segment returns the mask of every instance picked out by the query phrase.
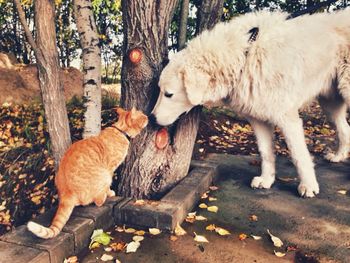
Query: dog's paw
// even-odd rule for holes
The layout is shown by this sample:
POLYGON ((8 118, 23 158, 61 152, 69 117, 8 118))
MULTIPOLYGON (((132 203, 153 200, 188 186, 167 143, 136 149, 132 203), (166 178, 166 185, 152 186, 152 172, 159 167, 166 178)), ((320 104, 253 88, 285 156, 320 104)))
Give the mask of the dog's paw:
POLYGON ((275 180, 273 176, 266 177, 260 176, 256 176, 258 177, 254 177, 251 183, 251 187, 254 188, 262 188, 267 189, 271 188, 271 186, 275 180))
POLYGON ((348 157, 348 154, 346 153, 336 153, 330 152, 325 155, 325 159, 326 159, 331 162, 336 163, 345 161, 348 157))
POLYGON ((319 192, 319 186, 316 180, 314 183, 308 183, 310 184, 303 183, 301 182, 298 187, 298 191, 301 196, 307 198, 311 198, 316 196, 319 192))

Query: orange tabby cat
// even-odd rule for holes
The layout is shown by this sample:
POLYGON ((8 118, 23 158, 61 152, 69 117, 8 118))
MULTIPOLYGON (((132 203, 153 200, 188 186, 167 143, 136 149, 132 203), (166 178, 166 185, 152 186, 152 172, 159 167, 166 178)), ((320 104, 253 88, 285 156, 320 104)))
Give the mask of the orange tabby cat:
POLYGON ((103 205, 107 197, 115 195, 114 191, 110 190, 113 174, 116 169, 124 160, 127 154, 129 143, 128 136, 133 138, 140 133, 143 128, 148 124, 148 118, 143 113, 134 109, 128 112, 118 107, 119 119, 114 125, 103 130, 99 135, 82 140, 72 144, 63 157, 60 164, 58 172, 55 179, 55 183, 58 191, 59 201, 58 209, 50 227, 47 228, 34 222, 28 222, 27 226, 29 230, 39 237, 47 239, 52 238, 58 235, 68 220, 75 206, 82 205, 87 205, 93 202, 98 206, 103 205))

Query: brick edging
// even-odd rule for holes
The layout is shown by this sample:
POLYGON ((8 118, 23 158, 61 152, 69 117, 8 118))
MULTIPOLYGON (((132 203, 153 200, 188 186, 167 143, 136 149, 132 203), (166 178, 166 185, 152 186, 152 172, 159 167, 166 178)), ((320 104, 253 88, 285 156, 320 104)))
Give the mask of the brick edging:
MULTIPOLYGON (((61 233, 54 239, 46 240, 38 238, 28 231, 25 225, 20 226, 11 232, 0 237, 0 257, 1 261, 15 263, 61 263, 63 259, 69 256, 79 254, 83 249, 87 247, 90 241, 90 237, 94 229, 102 228, 107 229, 116 224, 124 224, 130 226, 141 228, 146 228, 155 227, 164 230, 173 230, 177 223, 181 223, 199 200, 201 196, 208 188, 216 178, 218 174, 216 163, 204 161, 193 161, 191 164, 191 170, 187 176, 159 201, 153 202, 147 202, 143 205, 137 205, 132 199, 128 198, 117 197, 109 198, 105 204, 101 207, 97 207, 93 205, 85 207, 77 207, 61 233)), ((55 208, 32 220, 44 225, 49 225, 56 209, 55 208)))

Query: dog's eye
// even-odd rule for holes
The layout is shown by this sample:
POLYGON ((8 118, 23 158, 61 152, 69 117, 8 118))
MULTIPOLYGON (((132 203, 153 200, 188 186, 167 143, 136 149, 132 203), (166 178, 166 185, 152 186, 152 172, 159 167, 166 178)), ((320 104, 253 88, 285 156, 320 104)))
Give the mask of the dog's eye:
POLYGON ((168 98, 170 98, 174 95, 171 93, 165 92, 164 96, 168 98))

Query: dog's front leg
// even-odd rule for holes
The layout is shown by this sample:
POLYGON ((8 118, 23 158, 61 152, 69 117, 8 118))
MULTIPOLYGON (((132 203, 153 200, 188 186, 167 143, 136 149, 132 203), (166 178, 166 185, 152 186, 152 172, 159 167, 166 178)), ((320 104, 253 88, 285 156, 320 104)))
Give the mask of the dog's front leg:
POLYGON ((316 178, 315 173, 313 162, 305 141, 304 132, 303 128, 302 121, 299 117, 298 112, 287 115, 279 121, 278 125, 281 129, 285 136, 286 142, 290 151, 293 162, 297 169, 300 179, 300 183, 298 187, 298 191, 301 196, 306 197, 313 197, 319 193, 319 186, 316 178))
POLYGON ((274 183, 275 179, 275 157, 273 147, 273 126, 265 122, 263 122, 253 118, 248 118, 249 121, 254 130, 257 141, 258 146, 262 161, 261 168, 261 176, 254 177, 251 183, 251 188, 270 188, 273 183, 274 183))

